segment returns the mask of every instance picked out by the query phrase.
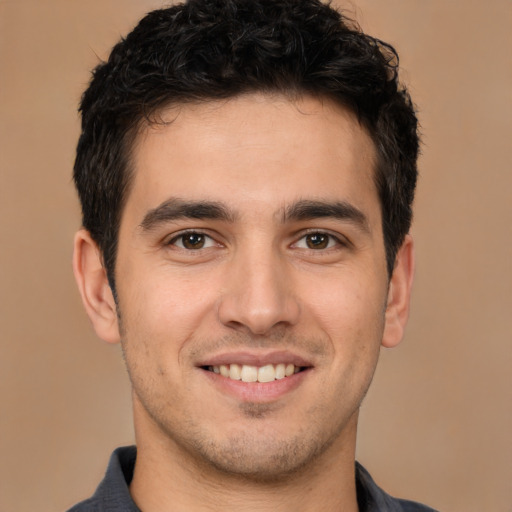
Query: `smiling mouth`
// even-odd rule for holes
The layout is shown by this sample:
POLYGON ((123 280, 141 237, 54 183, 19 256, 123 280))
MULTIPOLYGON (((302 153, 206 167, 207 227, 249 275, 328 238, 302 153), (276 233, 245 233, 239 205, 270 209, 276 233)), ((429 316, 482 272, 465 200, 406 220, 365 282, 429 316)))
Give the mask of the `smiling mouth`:
POLYGON ((262 366, 234 364, 226 365, 204 366, 203 369, 220 375, 229 379, 249 383, 254 382, 265 383, 290 377, 299 372, 304 371, 309 367, 296 366, 292 363, 287 364, 283 363, 277 364, 269 364, 262 366))

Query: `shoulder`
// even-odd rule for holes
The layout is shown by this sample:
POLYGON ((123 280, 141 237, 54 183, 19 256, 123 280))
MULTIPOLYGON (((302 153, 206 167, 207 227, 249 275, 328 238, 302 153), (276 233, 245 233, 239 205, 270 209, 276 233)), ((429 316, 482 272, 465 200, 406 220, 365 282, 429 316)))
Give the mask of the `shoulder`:
POLYGON ((436 510, 430 507, 420 503, 408 500, 394 498, 396 502, 400 505, 402 512, 437 512, 436 510))
POLYGON ((359 508, 361 512, 437 512, 436 510, 420 503, 415 502, 408 500, 396 498, 388 494, 377 485, 369 473, 363 466, 356 462, 356 485, 359 508))
POLYGON ((136 447, 127 447, 119 448, 113 452, 104 478, 96 490, 93 496, 73 506, 66 512, 139 512, 129 493, 129 485, 131 481, 136 457, 136 447))
POLYGON ((97 500, 96 501, 94 497, 83 501, 75 505, 66 512, 100 512, 101 510, 100 506, 97 500))

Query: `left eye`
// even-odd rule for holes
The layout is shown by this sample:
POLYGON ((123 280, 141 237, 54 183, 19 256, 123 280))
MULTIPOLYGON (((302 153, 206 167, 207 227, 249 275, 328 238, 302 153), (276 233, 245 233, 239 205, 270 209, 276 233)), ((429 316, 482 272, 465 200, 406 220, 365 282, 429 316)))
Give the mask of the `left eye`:
POLYGON ((183 249, 190 250, 198 250, 214 246, 216 242, 209 236, 199 232, 188 232, 179 235, 172 239, 169 243, 169 245, 173 245, 183 249))
POLYGON ((301 238, 295 245, 295 247, 316 250, 321 250, 330 248, 334 246, 339 245, 339 240, 333 236, 326 233, 320 232, 314 232, 306 235, 301 238))

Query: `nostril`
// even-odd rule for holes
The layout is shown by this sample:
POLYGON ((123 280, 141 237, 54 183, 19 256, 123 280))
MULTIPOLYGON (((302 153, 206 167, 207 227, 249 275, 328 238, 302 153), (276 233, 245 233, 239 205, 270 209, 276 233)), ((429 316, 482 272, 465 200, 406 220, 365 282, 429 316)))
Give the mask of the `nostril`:
POLYGON ((265 335, 279 326, 287 326, 294 325, 300 317, 300 308, 293 292, 293 283, 288 281, 286 269, 276 265, 251 263, 251 257, 238 264, 243 269, 234 268, 227 279, 223 293, 219 298, 217 314, 220 322, 224 325, 236 331, 245 331, 253 335, 265 335))

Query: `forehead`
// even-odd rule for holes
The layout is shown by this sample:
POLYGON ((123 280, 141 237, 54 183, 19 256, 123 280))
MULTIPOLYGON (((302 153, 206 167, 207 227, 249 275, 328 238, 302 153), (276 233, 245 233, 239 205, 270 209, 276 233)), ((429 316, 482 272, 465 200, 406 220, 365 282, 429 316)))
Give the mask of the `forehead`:
POLYGON ((133 180, 127 203, 143 210, 153 208, 170 196, 198 199, 218 200, 246 206, 245 201, 256 201, 272 208, 285 207, 286 203, 306 198, 341 199, 357 203, 372 201, 379 203, 373 177, 376 158, 374 145, 369 135, 351 112, 330 100, 307 97, 292 99, 279 95, 249 94, 227 100, 172 106, 160 111, 156 121, 145 126, 138 135, 132 154, 133 180))

